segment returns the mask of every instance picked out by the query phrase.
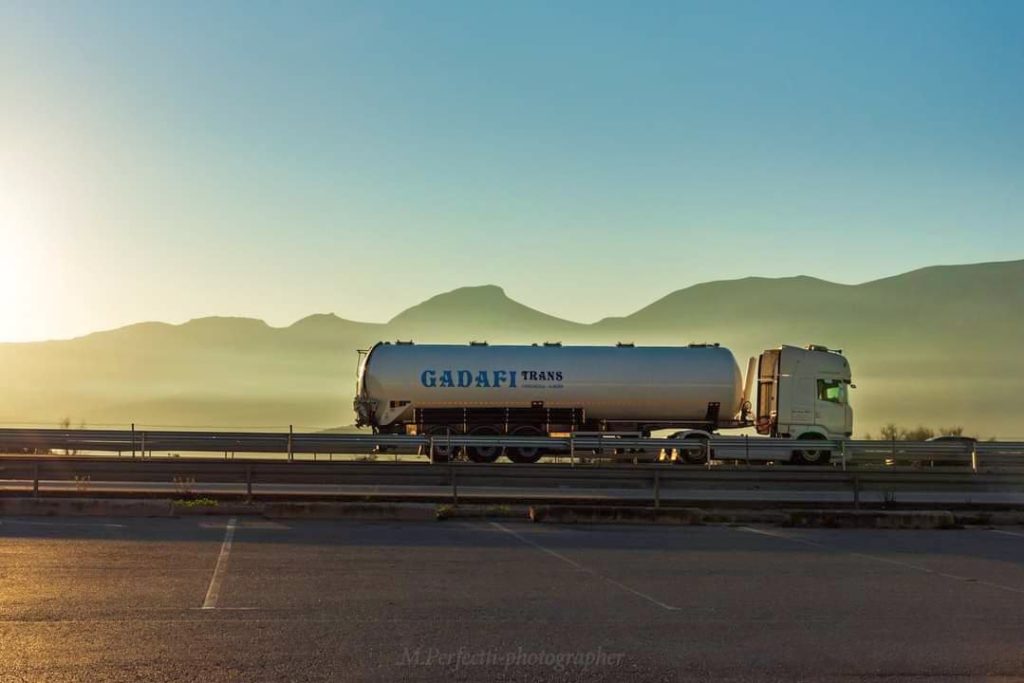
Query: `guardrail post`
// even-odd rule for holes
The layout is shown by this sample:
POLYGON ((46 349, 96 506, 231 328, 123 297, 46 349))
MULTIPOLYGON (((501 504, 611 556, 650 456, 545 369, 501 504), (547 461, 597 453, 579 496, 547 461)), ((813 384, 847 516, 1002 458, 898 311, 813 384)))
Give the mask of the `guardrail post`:
POLYGON ((450 476, 451 480, 452 488, 452 495, 453 505, 457 506, 458 502, 457 474, 457 470, 451 465, 449 465, 450 476))
POLYGON ((660 509, 660 470, 655 469, 654 474, 654 505, 655 509, 660 509))
POLYGON ((575 466, 575 438, 574 433, 570 433, 570 462, 571 466, 575 466))
POLYGON ((293 425, 289 425, 289 433, 287 443, 287 461, 292 462, 294 457, 293 450, 293 425))
POLYGON ((859 476, 855 474, 853 477, 853 482, 854 506, 855 510, 860 508, 860 483, 859 476))
POLYGON ((135 458, 136 453, 135 444, 135 423, 131 423, 131 442, 132 458, 135 458))
POLYGON ((146 450, 146 435, 144 431, 141 434, 141 457, 145 458, 146 450))
POLYGON ((246 465, 246 486, 247 496, 251 501, 252 495, 252 472, 251 465, 246 465))
POLYGON ((840 449, 842 470, 846 471, 847 464, 846 459, 846 440, 844 439, 840 441, 840 449))
POLYGON ((977 472, 977 453, 976 442, 972 441, 971 450, 971 466, 973 472, 977 472))
POLYGON ((33 497, 39 497, 39 466, 37 462, 33 466, 33 497))
POLYGON ((750 464, 749 441, 749 434, 744 434, 745 458, 745 464, 749 469, 750 464))

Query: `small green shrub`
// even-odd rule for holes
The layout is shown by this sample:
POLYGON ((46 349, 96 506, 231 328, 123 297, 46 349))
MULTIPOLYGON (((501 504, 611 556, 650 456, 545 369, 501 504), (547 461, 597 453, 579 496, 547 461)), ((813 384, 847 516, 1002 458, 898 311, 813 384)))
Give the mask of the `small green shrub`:
POLYGON ((209 498, 184 498, 180 499, 176 499, 172 502, 175 506, 188 508, 209 507, 217 507, 220 503, 215 499, 209 498))

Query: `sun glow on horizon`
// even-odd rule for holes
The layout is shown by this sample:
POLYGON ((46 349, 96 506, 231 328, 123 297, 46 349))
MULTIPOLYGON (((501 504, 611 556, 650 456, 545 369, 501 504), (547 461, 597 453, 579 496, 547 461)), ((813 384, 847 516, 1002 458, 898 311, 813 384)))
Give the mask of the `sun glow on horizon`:
POLYGON ((0 169, 0 342, 21 341, 38 338, 43 330, 45 303, 52 298, 55 284, 61 278, 55 252, 50 244, 50 214, 39 193, 29 193, 0 169))

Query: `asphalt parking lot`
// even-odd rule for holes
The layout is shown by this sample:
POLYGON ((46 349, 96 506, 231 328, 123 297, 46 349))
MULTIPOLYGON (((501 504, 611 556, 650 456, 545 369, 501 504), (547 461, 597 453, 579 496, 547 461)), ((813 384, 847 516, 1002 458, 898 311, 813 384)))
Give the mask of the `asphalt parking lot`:
POLYGON ((435 522, 271 521, 255 518, 0 518, 0 683, 28 681, 481 680, 942 680, 1024 677, 1024 530, 887 531, 719 527, 565 526, 481 520, 435 522))

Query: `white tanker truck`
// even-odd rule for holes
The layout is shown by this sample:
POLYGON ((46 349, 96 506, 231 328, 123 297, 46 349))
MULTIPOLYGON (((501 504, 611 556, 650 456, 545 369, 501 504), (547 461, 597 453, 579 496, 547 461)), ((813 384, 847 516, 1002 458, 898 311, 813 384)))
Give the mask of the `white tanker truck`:
MULTIPOLYGON (((840 352, 814 345, 803 348, 788 346, 766 350, 749 361, 745 384, 732 352, 716 344, 693 344, 681 347, 591 346, 564 346, 559 343, 502 346, 476 342, 465 345, 421 345, 410 342, 380 342, 360 354, 355 403, 358 426, 370 426, 375 433, 390 434, 541 436, 585 431, 648 434, 655 430, 678 429, 680 438, 707 438, 718 430, 753 427, 764 436, 812 440, 848 438, 852 433, 852 411, 848 402, 851 368, 840 352)), ((537 448, 466 448, 466 455, 475 462, 492 462, 504 453, 512 462, 536 462, 545 453, 537 448)), ((793 451, 793 461, 818 464, 828 461, 829 451, 809 447, 793 451)), ((431 458, 446 460, 458 454, 456 449, 436 446, 431 458)), ((680 451, 687 460, 693 451, 680 451)))

